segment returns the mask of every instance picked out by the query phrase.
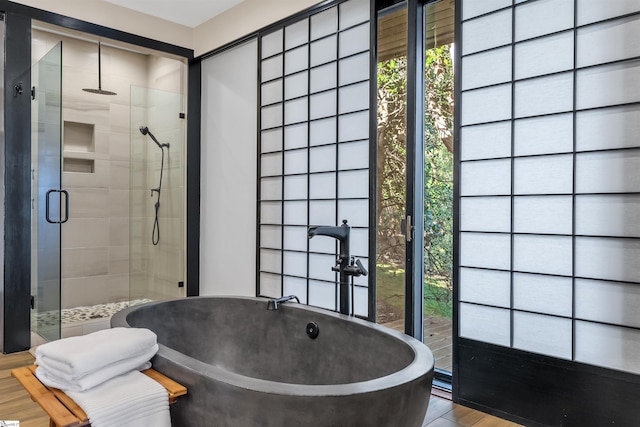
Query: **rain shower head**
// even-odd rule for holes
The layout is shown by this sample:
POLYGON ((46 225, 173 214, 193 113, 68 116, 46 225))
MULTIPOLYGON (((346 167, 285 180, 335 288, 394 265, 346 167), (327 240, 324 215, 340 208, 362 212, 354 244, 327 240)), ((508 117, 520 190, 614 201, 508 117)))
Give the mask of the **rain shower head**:
POLYGON ((116 95, 118 93, 110 91, 101 89, 101 44, 102 43, 98 42, 98 89, 92 88, 83 88, 82 90, 86 92, 103 95, 116 95))

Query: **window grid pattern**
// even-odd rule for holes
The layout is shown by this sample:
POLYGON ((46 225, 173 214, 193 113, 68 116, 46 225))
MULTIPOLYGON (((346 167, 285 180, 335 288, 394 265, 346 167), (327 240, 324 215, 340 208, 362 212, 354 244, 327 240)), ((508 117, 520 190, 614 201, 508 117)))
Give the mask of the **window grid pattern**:
POLYGON ((636 2, 601 2, 589 0, 546 0, 477 2, 464 0, 462 16, 460 167, 460 213, 459 336, 556 357, 640 374, 640 363, 634 355, 640 350, 640 312, 635 308, 640 301, 640 144, 640 47, 631 41, 640 37, 640 5, 636 2))
MULTIPOLYGON (((330 269, 336 264, 337 243, 334 239, 322 236, 307 239, 307 227, 314 225, 340 225, 345 218, 351 227, 351 253, 366 265, 368 257, 369 177, 369 73, 370 55, 369 2, 362 0, 349 0, 260 36, 260 122, 258 295, 272 297, 294 294, 304 303, 337 311, 339 304, 338 275, 330 269)), ((368 317, 368 282, 365 276, 354 279, 351 298, 353 314, 368 317)))

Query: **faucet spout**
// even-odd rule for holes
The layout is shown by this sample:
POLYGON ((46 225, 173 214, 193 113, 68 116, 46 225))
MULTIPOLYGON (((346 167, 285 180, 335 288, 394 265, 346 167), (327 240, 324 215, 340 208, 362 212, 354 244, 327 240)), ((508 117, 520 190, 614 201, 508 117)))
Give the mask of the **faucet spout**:
POLYGON ((343 224, 340 226, 316 226, 308 228, 308 238, 310 239, 316 236, 326 236, 331 237, 337 239, 342 243, 348 240, 350 228, 347 223, 347 220, 343 220, 343 224))

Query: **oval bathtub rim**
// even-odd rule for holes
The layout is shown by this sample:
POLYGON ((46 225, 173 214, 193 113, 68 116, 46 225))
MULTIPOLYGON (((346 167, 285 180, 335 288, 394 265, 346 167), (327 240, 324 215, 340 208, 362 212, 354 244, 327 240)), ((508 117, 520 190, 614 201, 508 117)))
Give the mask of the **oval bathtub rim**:
MULTIPOLYGON (((215 380, 219 380, 235 387, 266 393, 294 396, 346 396, 355 394, 368 393, 385 390, 415 381, 422 377, 432 375, 434 371, 434 359, 430 349, 423 343, 410 336, 365 320, 323 309, 305 305, 293 303, 281 306, 283 310, 293 309, 310 311, 322 316, 332 317, 346 321, 354 322, 362 326, 387 335, 409 346, 414 355, 414 359, 402 369, 382 377, 353 383, 317 385, 290 383, 286 383, 247 376, 230 371, 221 367, 208 364, 164 345, 159 343, 158 355, 170 360, 183 367, 215 380)), ((156 301, 126 308, 115 314, 111 321, 111 327, 131 327, 126 320, 128 314, 143 306, 151 306, 176 301, 183 301, 189 299, 239 299, 264 303, 266 308, 268 298, 258 297, 226 296, 194 296, 156 301)))

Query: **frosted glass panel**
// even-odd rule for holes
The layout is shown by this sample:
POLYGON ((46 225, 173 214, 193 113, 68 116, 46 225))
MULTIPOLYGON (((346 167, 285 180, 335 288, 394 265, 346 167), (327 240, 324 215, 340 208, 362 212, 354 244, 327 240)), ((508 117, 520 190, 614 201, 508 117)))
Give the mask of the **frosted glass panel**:
POLYGON ((511 192, 511 161, 507 159, 503 160, 492 160, 468 162, 461 163, 461 182, 460 187, 462 196, 479 195, 509 195, 511 192))
MULTIPOLYGON (((336 177, 334 171, 329 173, 323 173, 310 175, 310 192, 309 199, 331 199, 336 197, 336 177)), ((331 213, 331 218, 335 218, 335 206, 331 213)))
POLYGON ((273 128, 282 125, 282 104, 278 104, 268 107, 263 107, 261 110, 261 128, 264 129, 273 128))
POLYGON ((310 150, 310 166, 309 168, 310 172, 317 172, 330 171, 335 170, 336 164, 336 149, 335 145, 330 145, 328 146, 324 146, 312 148, 310 150))
POLYGON ((282 207, 281 202, 262 202, 260 205, 260 222, 263 224, 280 224, 282 221, 282 207))
POLYGON ((322 66, 315 68, 310 71, 311 73, 310 92, 313 93, 333 88, 337 86, 336 82, 337 78, 337 62, 333 62, 322 66))
POLYGON ((262 82, 264 82, 278 78, 282 76, 283 72, 283 55, 279 55, 270 59, 262 61, 261 68, 261 76, 262 82))
POLYGON ((310 47, 311 51, 310 66, 315 66, 337 60, 337 35, 331 36, 311 43, 310 47))
POLYGON ((347 219, 349 223, 353 227, 368 227, 369 205, 369 200, 338 200, 338 217, 342 222, 342 219, 347 219))
POLYGON ((510 310, 480 306, 469 304, 461 303, 460 308, 459 319, 460 337, 472 339, 504 346, 510 346, 510 310))
POLYGON ((576 103, 578 109, 582 109, 635 102, 640 101, 640 81, 637 77, 640 72, 640 60, 635 60, 622 63, 602 66, 577 71, 576 94, 576 103))
POLYGON ((287 50, 300 45, 308 43, 309 27, 309 19, 304 19, 286 27, 285 28, 285 50, 287 50))
POLYGON ((284 249, 288 250, 305 251, 307 250, 307 240, 308 240, 306 227, 288 226, 283 226, 283 237, 284 249))
POLYGON ((629 43, 629 40, 636 40, 640 39, 640 15, 635 15, 627 18, 579 29, 577 43, 577 61, 578 67, 582 67, 631 58, 640 56, 640 45, 637 43, 629 43))
POLYGON ((325 11, 315 14, 311 16, 311 39, 314 40, 337 32, 338 18, 337 7, 333 7, 325 11))
POLYGON ((282 150, 282 129, 280 128, 270 130, 261 132, 261 151, 262 153, 282 150))
MULTIPOLYGON (((309 202, 310 218, 310 224, 315 225, 335 225, 336 221, 336 202, 331 200, 327 201, 320 201, 312 200, 309 202)), ((335 252, 335 242, 324 246, 325 250, 328 246, 328 252, 331 253, 335 252)), ((316 238, 310 240, 310 245, 315 246, 317 242, 327 242, 323 239, 314 239, 316 238)), ((319 251, 323 253, 323 250, 319 251)))
POLYGON ((461 128, 461 140, 460 148, 462 160, 485 159, 491 158, 508 157, 511 155, 511 122, 502 122, 461 128))
POLYGON ((571 113, 517 120, 514 125, 514 152, 516 156, 569 152, 573 152, 573 115, 571 113))
POLYGON ((262 178, 260 182, 261 182, 261 200, 282 200, 282 178, 278 177, 279 178, 262 178))
POLYGON ((315 146, 325 144, 332 144, 336 143, 336 139, 337 127, 336 123, 337 119, 334 117, 310 122, 310 145, 315 146))
MULTIPOLYGON (((309 255, 309 277, 313 279, 332 281, 335 281, 337 274, 330 269, 336 265, 336 257, 332 255, 326 255, 313 253, 309 255)), ((331 238, 324 236, 317 236, 313 239, 331 239, 331 238)))
POLYGON ((283 277, 283 295, 296 295, 302 304, 308 303, 307 298, 307 280, 302 278, 290 277, 283 277))
POLYGON ((463 13, 463 20, 464 20, 487 13, 506 7, 511 6, 511 0, 485 0, 481 1, 475 0, 464 0, 462 9, 463 13))
POLYGON ((285 188, 284 190, 285 194, 285 200, 306 199, 307 197, 307 175, 297 175, 295 176, 288 176, 284 178, 285 188))
POLYGON ((280 249, 282 244, 282 231, 280 226, 260 226, 260 246, 263 248, 267 248, 280 249))
POLYGON ((336 90, 332 90, 332 91, 315 94, 310 97, 310 120, 336 115, 337 101, 337 95, 336 90))
POLYGON ((494 13, 468 22, 463 23, 462 40, 462 54, 464 55, 492 48, 509 44, 512 40, 512 13, 511 8, 503 11, 494 13))
POLYGON ((344 87, 339 88, 339 113, 341 114, 353 112, 367 109, 369 106, 369 81, 344 87))
POLYGON ((339 34, 339 56, 340 58, 368 50, 370 42, 370 28, 369 23, 366 23, 345 31, 339 34))
POLYGON ((465 302, 471 302, 481 304, 488 304, 505 308, 509 308, 511 303, 511 298, 510 273, 497 271, 467 268, 460 268, 459 285, 460 301, 465 302))
POLYGON ((369 142, 365 140, 356 142, 342 143, 338 145, 338 170, 350 169, 368 168, 369 162, 369 142))
POLYGON ((634 284, 600 281, 596 280, 576 279, 575 288, 576 318, 640 328, 640 292, 640 285, 634 284))
POLYGON ((283 30, 281 29, 265 36, 261 38, 262 52, 262 58, 270 57, 278 53, 282 52, 283 46, 283 30))
POLYGON ((570 278, 532 274, 514 273, 513 278, 513 304, 516 309, 548 314, 571 317, 572 313, 572 279, 570 278))
POLYGON ((515 16, 515 39, 518 41, 535 37, 571 28, 573 27, 574 19, 574 11, 573 6, 574 0, 538 0, 517 6, 515 16))
POLYGON ((336 310, 336 285, 310 280, 309 283, 309 304, 314 306, 331 310, 336 310))
POLYGON ((518 349, 565 359, 572 359, 572 321, 569 319, 565 319, 548 316, 529 313, 515 312, 513 329, 514 337, 513 347, 518 349))
POLYGON ((307 165, 308 149, 299 149, 285 152, 285 174, 292 174, 307 173, 307 165))
POLYGON ((521 233, 556 234, 572 234, 572 220, 573 216, 572 211, 573 205, 571 196, 530 196, 526 197, 514 197, 514 232, 521 233))
POLYGON ((634 147, 638 145, 637 141, 640 139, 640 105, 632 106, 618 107, 578 112, 576 116, 576 150, 581 151, 602 149, 634 147))
POLYGON ((518 158, 514 160, 514 190, 515 194, 554 194, 571 193, 573 185, 573 162, 572 155, 557 155, 553 156, 548 156, 525 158, 518 158))
POLYGON ((352 26, 369 20, 370 10, 370 4, 369 0, 350 0, 339 5, 340 10, 339 17, 340 21, 339 28, 341 30, 348 28, 352 26))
POLYGON ((638 260, 640 256, 640 241, 632 239, 577 237, 575 245, 575 275, 579 277, 632 282, 637 282, 640 275, 640 264, 638 260))
POLYGON ((308 117, 307 104, 308 100, 306 96, 305 98, 301 98, 285 102, 284 110, 285 118, 285 124, 289 124, 307 121, 308 117))
POLYGON ((577 0, 577 19, 578 25, 581 25, 631 13, 637 12, 639 8, 637 0, 620 0, 605 2, 600 1, 602 0, 577 0))
POLYGON ((354 310, 354 314, 360 316, 364 316, 364 317, 368 316, 368 289, 369 288, 365 287, 355 286, 353 296, 354 310))
POLYGON ((640 373, 640 360, 637 356, 640 352, 640 331, 613 326, 577 321, 575 325, 575 360, 581 362, 634 373, 640 373))
POLYGON ((271 104, 282 101, 282 92, 283 88, 281 79, 262 85, 261 92, 261 105, 271 104))
POLYGON ((299 48, 294 49, 285 53, 285 74, 291 74, 308 68, 309 64, 309 50, 306 45, 299 48))
MULTIPOLYGON (((369 247, 368 249, 369 241, 369 235, 368 237, 369 230, 367 229, 352 228, 350 232, 350 248, 352 255, 362 258, 368 257, 369 247)), ((362 260, 361 260, 366 268, 367 264, 362 260)))
POLYGON ((282 296, 281 291, 281 276, 267 273, 260 273, 260 295, 266 297, 277 298, 282 296))
POLYGON ((497 49, 464 57, 462 59, 462 66, 464 71, 462 74, 462 90, 466 90, 511 81, 512 59, 512 48, 509 46, 497 49))
POLYGON ((284 266, 284 274, 288 275, 297 276, 305 278, 307 277, 307 254, 303 252, 302 253, 285 251, 283 254, 284 266))
POLYGON ((520 235, 516 235, 513 242, 514 246, 514 259, 513 266, 514 270, 525 272, 553 274, 571 276, 572 272, 572 237, 552 236, 520 235))
POLYGON ((261 156, 261 176, 280 175, 282 174, 282 153, 275 153, 273 154, 266 154, 261 156))
POLYGON ((364 52, 364 53, 340 60, 339 63, 339 82, 340 86, 369 79, 369 52, 364 52))
POLYGON ((555 35, 545 37, 531 41, 520 43, 515 46, 515 78, 520 79, 562 71, 571 70, 573 67, 574 36, 572 30, 555 35))
POLYGON ((461 124, 466 125, 511 119, 511 84, 506 84, 488 88, 474 90, 462 93, 462 101, 461 124))
POLYGON ((263 271, 275 273, 281 273, 282 267, 281 263, 282 261, 282 254, 280 251, 265 249, 260 249, 260 270, 263 271))
POLYGON ((292 125, 285 127, 284 136, 285 134, 285 149, 291 149, 305 147, 307 146, 308 132, 308 123, 300 123, 302 124, 292 125))
POLYGON ((361 170, 359 171, 353 171, 339 172, 338 177, 338 198, 368 198, 369 194, 369 170, 361 170))
POLYGON ((589 196, 576 196, 576 234, 582 235, 628 237, 640 237, 640 196, 636 195, 619 196, 615 195, 599 195, 589 196))
POLYGON ((555 113, 567 111, 571 111, 573 107, 573 74, 571 72, 555 75, 517 82, 515 85, 515 117, 521 117, 534 116, 538 115, 555 113))
POLYGON ((367 139, 369 136, 369 112, 366 111, 339 116, 338 121, 339 130, 338 131, 338 138, 339 142, 367 139))
POLYGON ((511 232, 511 201, 510 197, 464 197, 460 199, 460 230, 465 231, 507 232, 511 232))
POLYGON ((600 153, 582 153, 577 155, 576 160, 576 181, 577 193, 598 193, 621 192, 636 192, 640 187, 640 150, 626 150, 621 152, 617 151, 600 153))
POLYGON ((460 236, 460 265, 463 266, 509 270, 511 254, 510 256, 511 240, 510 235, 506 234, 470 233, 464 231, 460 236))
POLYGON ((308 91, 308 71, 303 72, 299 73, 289 76, 285 78, 285 99, 289 99, 298 97, 306 95, 308 91))

